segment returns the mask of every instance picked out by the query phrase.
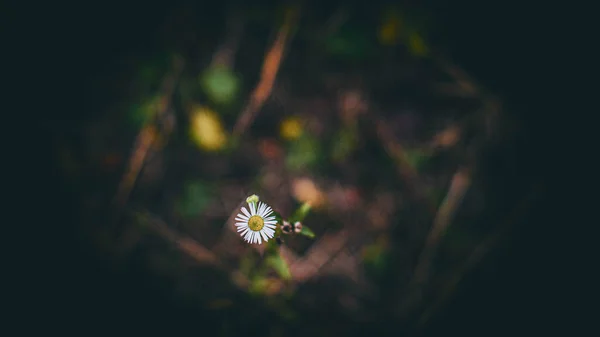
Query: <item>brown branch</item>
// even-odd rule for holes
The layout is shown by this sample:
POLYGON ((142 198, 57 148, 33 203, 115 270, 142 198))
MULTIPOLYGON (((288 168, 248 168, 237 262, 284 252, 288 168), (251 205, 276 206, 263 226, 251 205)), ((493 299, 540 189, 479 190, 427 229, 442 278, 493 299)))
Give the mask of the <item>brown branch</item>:
POLYGON ((231 13, 228 18, 227 23, 227 31, 225 40, 214 54, 211 63, 209 67, 222 66, 229 68, 233 68, 234 56, 238 49, 244 30, 244 19, 238 8, 233 8, 231 13))
POLYGON ((465 194, 471 183, 471 177, 470 170, 462 168, 458 170, 453 176, 449 190, 435 217, 423 250, 416 266, 412 283, 415 284, 421 284, 427 277, 429 269, 437 248, 442 237, 452 220, 453 216, 460 205, 465 194))
POLYGON ((448 148, 452 147, 458 143, 461 138, 463 131, 464 126, 457 123, 455 123, 442 130, 435 135, 432 139, 429 144, 429 148, 433 150, 444 148, 448 148))
POLYGON ((417 324, 417 329, 422 328, 433 315, 449 300, 466 273, 474 269, 475 266, 479 264, 492 249, 497 246, 501 239, 507 235, 522 214, 526 210, 526 206, 533 201, 540 191, 541 185, 535 185, 532 189, 513 210, 505 220, 503 225, 499 226, 497 230, 475 248, 460 268, 453 275, 443 291, 441 296, 436 297, 437 300, 427 309, 423 313, 417 324))
MULTIPOLYGON (((458 66, 452 63, 441 57, 435 57, 434 59, 440 68, 454 79, 455 83, 452 87, 452 91, 458 93, 462 96, 472 97, 479 96, 483 96, 483 91, 481 86, 477 83, 463 70, 458 66)), ((451 88, 446 88, 447 90, 451 88)))
POLYGON ((428 209, 431 213, 435 213, 435 206, 423 193, 424 189, 421 187, 419 175, 416 169, 409 162, 404 148, 396 141, 386 121, 380 118, 375 121, 376 123, 377 135, 384 148, 389 155, 395 162, 400 176, 414 199, 418 201, 425 201, 428 209))
POLYGON ((348 234, 344 232, 339 233, 326 234, 316 243, 312 245, 312 246, 304 257, 293 262, 290 267, 294 280, 298 282, 304 282, 316 276, 323 267, 344 249, 348 240, 348 234))
POLYGON ((183 253, 189 256, 200 264, 212 266, 221 271, 229 275, 232 282, 242 289, 247 288, 249 281, 246 276, 235 270, 229 270, 222 262, 219 257, 210 250, 202 245, 192 238, 178 233, 169 227, 165 222, 158 218, 147 213, 142 214, 137 214, 145 221, 145 225, 156 233, 170 242, 175 246, 183 253))
POLYGON ((154 146, 159 132, 156 126, 156 122, 166 120, 165 116, 170 108, 172 96, 175 89, 177 79, 181 73, 183 68, 183 62, 179 57, 175 57, 173 61, 173 69, 165 78, 162 85, 161 95, 156 116, 154 120, 143 127, 137 135, 133 151, 130 156, 126 170, 120 182, 114 199, 114 203, 121 207, 125 204, 135 183, 143 165, 150 148, 154 146))
POLYGON ((208 249, 200 244, 195 240, 177 233, 166 224, 165 222, 158 218, 147 213, 137 214, 141 221, 144 221, 143 225, 148 227, 168 241, 176 245, 181 251, 194 258, 199 263, 212 265, 220 265, 219 259, 208 249))
POLYGON ((285 47, 289 38, 290 32, 296 23, 299 12, 296 8, 286 12, 284 23, 270 49, 266 54, 264 59, 259 82, 253 91, 249 100, 236 123, 233 130, 233 136, 237 138, 245 132, 254 119, 271 92, 281 63, 285 47))

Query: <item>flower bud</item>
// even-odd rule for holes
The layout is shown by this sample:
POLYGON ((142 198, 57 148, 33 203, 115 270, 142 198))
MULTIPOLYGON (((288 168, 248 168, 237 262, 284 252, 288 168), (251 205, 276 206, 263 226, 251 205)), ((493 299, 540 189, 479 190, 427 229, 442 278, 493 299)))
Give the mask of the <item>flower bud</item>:
POLYGON ((254 194, 252 195, 248 197, 247 197, 246 201, 248 204, 253 203, 257 203, 259 201, 259 197, 256 195, 254 194))
POLYGON ((294 225, 294 229, 295 233, 300 233, 302 230, 302 226, 301 222, 296 222, 294 225))
POLYGON ((283 221, 283 225, 281 226, 282 232, 286 234, 290 234, 292 231, 292 227, 290 223, 286 221, 283 221))

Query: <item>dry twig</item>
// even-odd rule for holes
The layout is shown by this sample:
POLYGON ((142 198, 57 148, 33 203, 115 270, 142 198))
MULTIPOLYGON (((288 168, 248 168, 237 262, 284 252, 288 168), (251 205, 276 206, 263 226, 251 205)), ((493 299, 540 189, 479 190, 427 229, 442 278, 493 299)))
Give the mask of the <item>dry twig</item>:
POLYGON ((423 282, 427 277, 429 269, 437 247, 444 233, 451 222, 453 216, 460 205, 465 194, 471 183, 470 169, 459 169, 453 176, 449 190, 436 215, 425 244, 425 247, 416 266, 414 276, 412 283, 419 284, 423 282))
POLYGON ((242 111, 239 118, 236 123, 233 130, 233 136, 238 137, 245 132, 256 116, 257 112, 259 111, 270 94, 278 72, 282 59, 285 47, 289 38, 291 31, 295 24, 299 13, 297 9, 291 9, 286 14, 283 26, 281 27, 273 44, 265 56, 258 85, 254 89, 248 102, 242 111))
POLYGON ((146 226, 170 242, 176 245, 181 251, 194 258, 198 262, 202 264, 216 265, 220 265, 219 259, 208 249, 200 244, 195 240, 177 233, 172 229, 163 221, 156 217, 145 213, 143 216, 144 226, 146 226))
POLYGON ((324 265, 325 265, 340 253, 345 247, 348 240, 348 234, 344 232, 339 233, 326 234, 317 242, 313 245, 304 257, 293 262, 290 266, 291 271, 295 281, 300 282, 304 282, 316 276, 324 265))
POLYGON ((409 162, 404 148, 396 141, 395 141, 392 133, 387 123, 382 119, 378 119, 376 122, 377 134, 385 150, 396 163, 398 168, 399 174, 408 188, 414 199, 426 202, 428 209, 431 213, 435 213, 435 205, 421 192, 425 190, 421 186, 418 172, 409 162))
POLYGON ((163 221, 147 213, 142 215, 145 221, 144 225, 153 230, 154 232, 173 244, 183 253, 189 256, 199 263, 204 265, 208 265, 216 268, 216 269, 229 274, 230 278, 239 288, 244 289, 248 286, 249 280, 242 274, 236 270, 230 270, 222 263, 221 259, 210 250, 202 245, 192 238, 178 233, 172 229, 163 221))
POLYGON ((211 63, 209 67, 222 66, 229 68, 233 67, 234 56, 238 49, 244 30, 244 19, 238 8, 233 8, 231 13, 228 18, 227 23, 227 29, 226 38, 214 54, 211 63))
POLYGON ((446 284, 446 286, 441 295, 436 297, 437 300, 428 308, 423 313, 417 324, 418 329, 422 328, 432 316, 436 312, 449 300, 465 274, 471 270, 484 259, 487 254, 509 233, 513 226, 529 204, 533 201, 540 191, 541 185, 535 185, 532 189, 514 209, 507 217, 503 225, 499 226, 498 229, 476 247, 462 265, 454 274, 446 284))
POLYGON ((165 116, 169 111, 171 104, 171 99, 175 90, 176 82, 183 69, 183 60, 176 56, 173 61, 173 69, 166 77, 163 82, 161 92, 161 96, 156 117, 152 122, 146 124, 137 135, 134 147, 129 159, 127 168, 121 180, 116 194, 113 202, 120 207, 124 206, 128 198, 151 147, 153 147, 159 133, 156 122, 166 120, 165 116))

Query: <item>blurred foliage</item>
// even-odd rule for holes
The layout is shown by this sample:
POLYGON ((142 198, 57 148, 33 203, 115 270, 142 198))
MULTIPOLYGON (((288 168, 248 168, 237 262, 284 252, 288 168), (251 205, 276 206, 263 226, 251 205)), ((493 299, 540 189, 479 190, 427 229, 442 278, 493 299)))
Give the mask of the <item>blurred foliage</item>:
POLYGON ((422 57, 427 56, 429 52, 429 50, 426 43, 422 37, 418 32, 411 32, 409 35, 408 39, 408 43, 409 49, 414 55, 422 57))
POLYGON ((356 127, 353 125, 349 126, 345 126, 339 130, 333 139, 333 143, 331 149, 331 157, 333 161, 338 162, 345 160, 356 148, 358 144, 358 137, 356 127))
POLYGON ((185 217, 194 217, 200 215, 206 208, 212 200, 215 189, 212 185, 206 182, 197 180, 199 181, 191 181, 186 184, 184 192, 177 204, 178 206, 179 213, 185 217))
POLYGON ((201 74, 200 79, 202 88, 207 95, 213 102, 221 104, 228 104, 234 101, 239 91, 240 81, 236 75, 226 66, 217 65, 209 68, 201 74))
POLYGON ((315 234, 314 233, 308 226, 304 225, 303 225, 302 229, 300 233, 300 234, 310 238, 315 238, 315 234))
POLYGON ((288 117, 284 119, 281 123, 280 128, 280 134, 282 138, 286 140, 291 141, 298 139, 302 135, 303 131, 302 121, 296 116, 291 116, 293 117, 288 117))
POLYGON ((407 7, 396 6, 387 8, 383 14, 378 34, 378 38, 381 44, 388 46, 393 46, 400 43, 405 45, 412 54, 419 57, 423 57, 428 56, 429 48, 425 37, 428 31, 428 21, 425 15, 419 13, 414 9, 408 9, 407 7))
POLYGON ((254 254, 244 254, 240 259, 239 269, 238 270, 244 275, 250 279, 253 275, 253 271, 255 270, 256 258, 254 254))
POLYGON ((423 168, 424 164, 425 166, 431 158, 431 151, 420 148, 413 147, 415 148, 406 148, 405 153, 407 162, 413 167, 418 170, 423 168))
MULTIPOLYGON (((395 86, 387 98, 381 88, 382 78, 415 78, 435 84, 441 80, 432 74, 429 64, 410 64, 410 70, 402 68, 408 59, 433 57, 429 38, 430 24, 425 14, 412 7, 399 5, 384 7, 374 22, 362 19, 362 13, 353 13, 336 28, 326 34, 306 35, 302 42, 286 44, 285 61, 265 102, 253 115, 248 129, 234 139, 231 131, 248 99, 245 85, 261 86, 252 82, 264 62, 269 70, 270 63, 260 58, 265 49, 264 43, 273 40, 273 26, 280 27, 297 8, 283 5, 276 8, 251 7, 244 12, 245 26, 241 37, 225 37, 232 40, 241 39, 235 66, 201 64, 200 70, 193 65, 178 79, 170 113, 176 126, 186 138, 184 146, 176 142, 141 159, 144 166, 131 200, 141 204, 174 200, 176 214, 184 218, 214 219, 229 216, 229 198, 259 176, 266 177, 254 186, 284 213, 274 212, 278 224, 302 222, 302 229, 297 233, 284 235, 279 225, 274 235, 284 238, 284 247, 295 254, 292 261, 337 259, 344 277, 363 270, 376 287, 376 294, 363 302, 356 293, 343 288, 351 277, 324 290, 319 285, 325 274, 318 271, 295 284, 294 265, 273 238, 259 248, 247 245, 240 247, 206 228, 203 237, 194 238, 207 243, 208 253, 175 241, 182 253, 207 263, 216 255, 231 264, 243 280, 237 287, 264 300, 286 320, 303 319, 295 310, 305 305, 309 310, 342 311, 349 317, 360 317, 363 304, 401 290, 386 288, 386 283, 401 288, 404 280, 397 275, 413 273, 405 267, 417 259, 416 246, 422 246, 438 206, 447 195, 447 182, 433 175, 450 176, 468 155, 450 155, 439 160, 440 172, 430 173, 429 166, 438 153, 416 137, 398 145, 399 157, 416 172, 407 183, 405 174, 390 176, 387 171, 396 173, 398 164, 386 150, 398 132, 389 111, 398 111, 398 105, 413 106, 427 119, 425 129, 449 118, 439 113, 437 106, 446 104, 457 110, 469 110, 472 105, 446 101, 432 94, 421 105, 422 97, 413 97, 402 87, 419 87, 411 83, 395 86), (380 132, 367 122, 356 117, 337 119, 331 106, 339 105, 339 92, 349 87, 361 92, 369 119, 382 119, 392 130, 390 139, 383 139, 380 132), (397 187, 413 184, 428 197, 428 205, 416 205, 409 192, 397 187), (312 53, 323 54, 325 60, 297 76, 295 72, 312 53), (340 228, 354 236, 347 241, 336 236, 315 240, 293 240, 300 236, 315 239, 315 233, 335 233, 340 228), (347 61, 356 64, 372 58, 374 66, 356 67, 342 72, 327 67, 347 61), (296 297, 299 285, 306 286, 309 299, 296 297), (347 262, 339 251, 344 252, 359 262, 347 262), (340 247, 329 250, 340 239, 340 247)), ((172 74, 162 54, 149 62, 142 62, 132 81, 131 104, 125 112, 127 120, 136 130, 156 121, 161 95, 162 81, 172 74)), ((446 231, 441 241, 449 251, 467 254, 481 239, 482 235, 468 229, 468 223, 476 214, 446 231)), ((212 310, 222 310, 237 306, 237 301, 220 294, 205 305, 212 310)), ((389 317, 387 300, 372 311, 374 317, 389 317)), ((208 59, 206 43, 201 48, 201 57, 194 51, 185 55, 191 60, 208 59)), ((182 267, 163 256, 160 264, 169 266, 173 274, 182 267)), ((215 284, 192 283, 195 290, 209 293, 215 284)), ((153 245, 136 238, 146 250, 156 254, 153 245)), ((70 172, 75 167, 67 155, 62 154, 70 172)), ((152 135, 153 142, 173 135, 152 135)), ((149 217, 138 217, 135 223, 150 222, 149 217)), ((169 210, 159 216, 174 221, 169 210)), ((457 145, 461 134, 455 132, 452 145, 457 145)), ((134 149, 130 158, 138 159, 139 152, 134 149)), ((330 267, 326 260, 315 269, 330 267)), ((192 229, 186 235, 193 239, 197 233, 192 229)), ((304 29, 303 22, 291 31, 304 29)), ((427 299, 438 295, 434 288, 427 299)))
POLYGON ((154 118, 158 111, 160 97, 155 96, 138 103, 133 104, 130 109, 129 118, 130 122, 133 126, 138 128, 150 121, 154 118))
POLYGON ((274 254, 266 258, 266 265, 270 267, 277 272, 280 277, 285 280, 290 280, 292 276, 288 265, 286 261, 282 258, 280 254, 274 254))
POLYGON ((378 37, 381 43, 389 46, 397 44, 400 38, 402 30, 402 18, 399 13, 397 9, 392 9, 385 11, 382 17, 382 22, 380 26, 379 31, 378 37))
POLYGON ((364 246, 362 253, 363 260, 366 272, 372 277, 376 279, 380 278, 384 274, 387 267, 388 259, 388 255, 386 245, 381 242, 377 242, 370 245, 364 246))
POLYGON ((222 122, 218 114, 217 114, 208 107, 198 106, 193 108, 191 115, 190 132, 193 140, 197 146, 206 151, 217 151, 223 149, 226 145, 228 136, 225 132, 222 122))
POLYGON ((322 155, 321 150, 321 144, 318 139, 308 133, 304 133, 295 140, 291 142, 288 148, 286 159, 286 165, 291 170, 299 171, 314 168, 318 163, 322 155))
POLYGON ((309 203, 303 203, 291 216, 289 219, 289 223, 294 223, 298 221, 300 222, 304 221, 305 217, 310 213, 311 207, 309 203))
POLYGON ((369 37, 367 32, 363 29, 350 24, 346 24, 337 31, 337 32, 326 38, 326 50, 330 55, 344 59, 358 61, 366 58, 373 52, 375 47, 369 37))

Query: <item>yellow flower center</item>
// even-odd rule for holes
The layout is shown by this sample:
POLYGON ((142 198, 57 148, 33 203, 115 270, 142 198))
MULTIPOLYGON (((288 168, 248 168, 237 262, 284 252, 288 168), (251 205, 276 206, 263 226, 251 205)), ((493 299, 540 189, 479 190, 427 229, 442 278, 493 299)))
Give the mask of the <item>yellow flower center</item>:
POLYGON ((264 226, 264 221, 261 216, 255 215, 254 214, 248 221, 248 227, 253 231, 260 231, 264 226))

